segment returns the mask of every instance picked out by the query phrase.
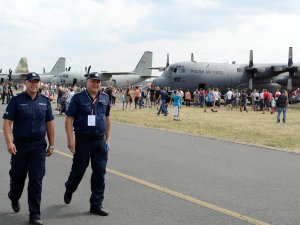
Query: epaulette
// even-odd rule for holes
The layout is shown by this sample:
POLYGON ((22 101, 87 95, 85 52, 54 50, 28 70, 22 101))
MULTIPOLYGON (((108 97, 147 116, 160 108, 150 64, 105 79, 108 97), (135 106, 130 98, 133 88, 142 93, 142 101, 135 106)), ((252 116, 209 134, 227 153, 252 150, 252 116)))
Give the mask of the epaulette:
POLYGON ((11 97, 15 98, 23 95, 27 92, 19 92, 21 93, 15 94, 11 97))
POLYGON ((107 93, 103 92, 99 93, 102 94, 108 97, 109 97, 107 93))
POLYGON ((73 97, 75 96, 79 96, 77 95, 82 94, 82 91, 81 91, 77 93, 75 93, 73 97))
POLYGON ((45 98, 49 99, 49 97, 41 94, 39 95, 45 98))

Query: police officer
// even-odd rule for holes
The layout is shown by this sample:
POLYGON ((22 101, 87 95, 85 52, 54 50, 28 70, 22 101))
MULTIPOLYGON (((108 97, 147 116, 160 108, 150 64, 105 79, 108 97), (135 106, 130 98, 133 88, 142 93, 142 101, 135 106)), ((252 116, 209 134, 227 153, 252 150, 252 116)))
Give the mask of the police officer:
POLYGON ((108 150, 108 146, 110 138, 110 107, 108 95, 100 91, 101 85, 101 78, 100 74, 95 72, 86 74, 86 89, 79 93, 73 96, 66 114, 65 126, 67 137, 68 149, 74 154, 72 168, 68 179, 65 184, 66 190, 64 196, 64 200, 67 205, 72 201, 72 195, 76 190, 89 164, 90 158, 91 160, 92 173, 91 180, 90 213, 102 216, 107 216, 108 212, 101 206, 104 198, 105 178, 108 150), (73 134, 73 126, 75 133, 75 141, 73 134))
POLYGON ((40 215, 40 209, 42 186, 42 180, 45 174, 45 157, 49 156, 53 153, 54 145, 54 127, 52 110, 50 102, 48 98, 39 94, 40 78, 38 74, 34 73, 28 73, 25 79, 26 91, 12 98, 7 107, 6 111, 3 116, 4 121, 3 128, 8 151, 11 155, 10 184, 10 189, 8 196, 11 201, 12 209, 16 212, 20 212, 20 205, 19 200, 22 194, 27 173, 29 178, 28 188, 29 222, 32 224, 43 224, 40 215), (49 145, 48 148, 45 138, 47 132, 49 145), (13 123, 13 130, 11 135, 11 127, 13 123))

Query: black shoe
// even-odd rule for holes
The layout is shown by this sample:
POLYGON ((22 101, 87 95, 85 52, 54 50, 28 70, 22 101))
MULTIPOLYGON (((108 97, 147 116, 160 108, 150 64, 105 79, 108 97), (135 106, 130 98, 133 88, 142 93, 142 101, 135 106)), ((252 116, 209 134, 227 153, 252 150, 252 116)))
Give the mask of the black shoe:
POLYGON ((40 219, 30 219, 29 222, 30 224, 43 225, 43 221, 40 219))
POLYGON ((64 200, 65 204, 69 204, 71 202, 72 198, 72 193, 71 193, 66 190, 64 196, 64 200))
POLYGON ((11 206, 14 212, 19 212, 20 210, 20 205, 19 201, 11 201, 11 206))
POLYGON ((105 209, 101 207, 100 209, 90 209, 90 213, 95 214, 101 216, 108 216, 109 214, 105 209))

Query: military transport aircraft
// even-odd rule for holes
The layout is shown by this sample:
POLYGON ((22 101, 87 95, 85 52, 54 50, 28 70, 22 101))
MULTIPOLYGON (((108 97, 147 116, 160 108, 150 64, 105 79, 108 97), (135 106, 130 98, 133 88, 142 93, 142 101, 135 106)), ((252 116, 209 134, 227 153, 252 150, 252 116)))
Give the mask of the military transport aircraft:
POLYGON ((165 87, 188 89, 191 91, 201 88, 206 89, 212 87, 219 87, 223 92, 230 88, 240 89, 246 87, 252 90, 253 88, 261 90, 261 89, 265 88, 273 92, 278 89, 286 88, 290 90, 300 86, 300 63, 293 64, 293 55, 292 46, 289 49, 289 55, 288 64, 253 64, 253 51, 250 49, 250 55, 249 64, 230 64, 206 62, 195 62, 192 53, 191 61, 174 63, 175 64, 169 64, 169 57, 167 54, 167 65, 164 67, 153 67, 150 69, 157 69, 163 72, 161 76, 153 80, 152 84, 156 86, 165 87))
MULTIPOLYGON (((152 65, 152 57, 153 53, 149 51, 146 51, 138 63, 135 69, 131 72, 109 72, 103 71, 101 72, 102 80, 102 86, 110 86, 127 87, 131 85, 134 85, 138 83, 154 76, 151 76, 151 69, 149 69, 152 65)), ((84 85, 86 80, 85 73, 86 75, 87 71, 83 72, 76 72, 66 71, 51 79, 51 83, 57 83, 61 85, 84 85)))
POLYGON ((12 76, 20 76, 29 72, 28 68, 27 59, 26 57, 22 57, 19 62, 14 72, 10 69, 8 74, 6 73, 0 74, 0 82, 3 83, 5 81, 11 80, 12 78, 12 76))
MULTIPOLYGON (((44 73, 40 74, 41 82, 45 83, 49 83, 52 78, 58 75, 64 71, 65 71, 65 58, 61 57, 60 57, 55 64, 52 69, 49 73, 45 73, 45 70, 44 73)), ((11 69, 10 72, 10 74, 8 74, 8 80, 11 81, 18 83, 23 82, 27 73, 28 73, 28 65, 27 68, 27 72, 25 73, 11 73, 11 69)), ((27 64, 27 59, 26 61, 26 66, 27 64)))

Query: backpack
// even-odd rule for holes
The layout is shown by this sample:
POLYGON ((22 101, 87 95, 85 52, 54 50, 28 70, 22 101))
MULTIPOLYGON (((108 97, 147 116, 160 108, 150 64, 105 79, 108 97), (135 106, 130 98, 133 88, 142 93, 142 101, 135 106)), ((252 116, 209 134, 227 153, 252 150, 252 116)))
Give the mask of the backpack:
POLYGON ((282 100, 280 96, 279 96, 276 102, 276 107, 281 108, 282 106, 282 100))

